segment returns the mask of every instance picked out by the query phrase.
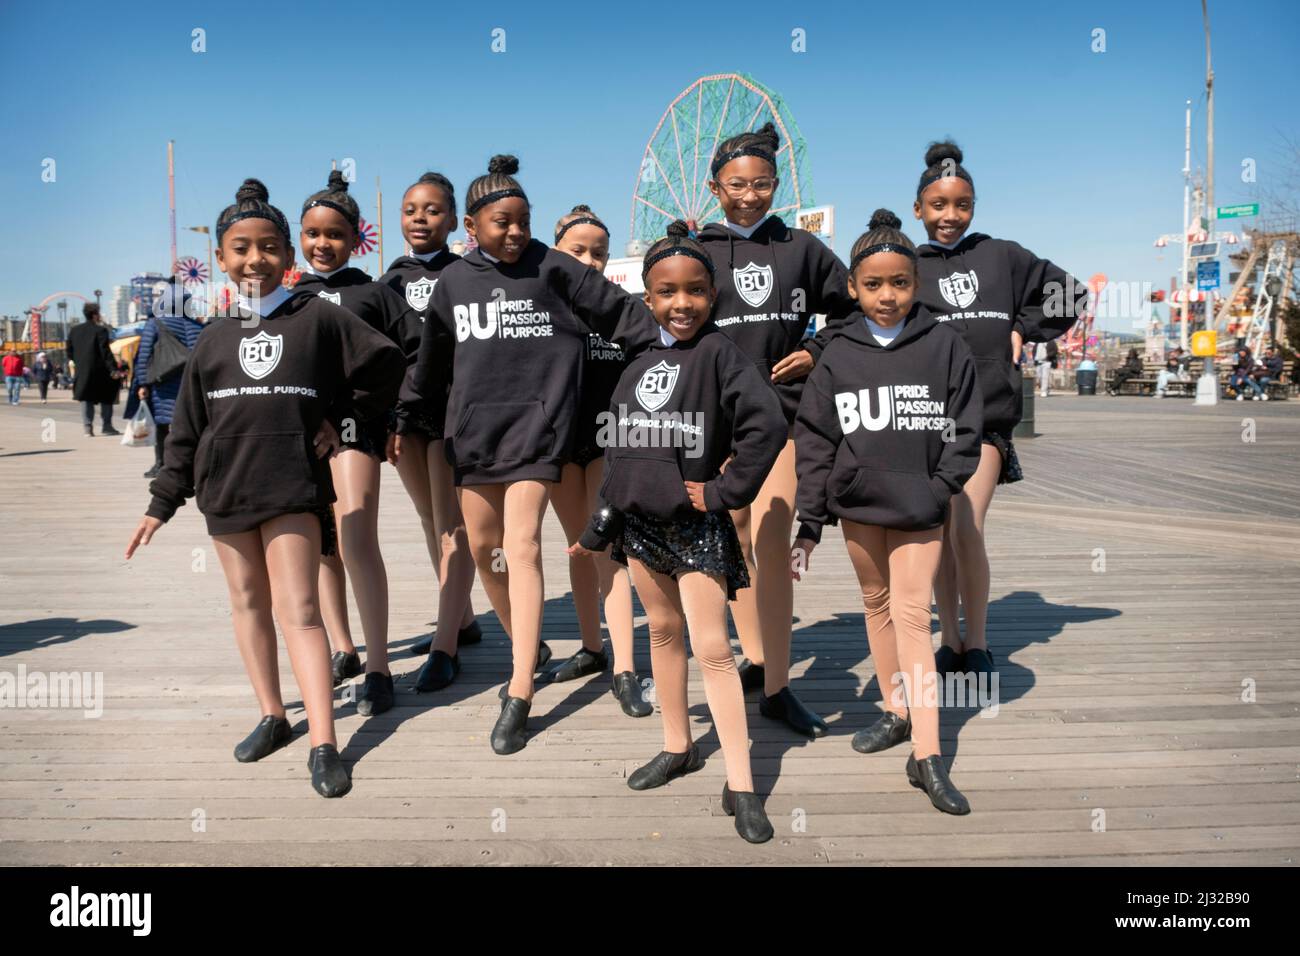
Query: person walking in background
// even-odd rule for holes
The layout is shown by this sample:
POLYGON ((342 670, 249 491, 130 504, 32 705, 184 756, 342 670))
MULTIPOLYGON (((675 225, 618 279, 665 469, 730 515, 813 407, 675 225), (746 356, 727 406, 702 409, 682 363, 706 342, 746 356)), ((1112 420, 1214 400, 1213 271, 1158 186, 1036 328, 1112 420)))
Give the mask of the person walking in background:
POLYGON ((109 347, 109 330, 102 324, 99 306, 87 302, 83 307, 85 321, 70 330, 67 342, 67 357, 74 365, 74 399, 82 403, 85 434, 93 437, 93 421, 95 406, 99 406, 103 435, 121 435, 112 425, 112 409, 117 400, 119 385, 118 375, 119 366, 109 347))
POLYGON ((1041 342, 1036 344, 1034 355, 1040 397, 1048 397, 1050 393, 1051 371, 1057 367, 1059 351, 1056 341, 1050 341, 1045 343, 1041 342))
POLYGON ((7 391, 9 405, 20 405, 21 390, 25 380, 23 375, 25 364, 21 356, 15 351, 11 351, 3 358, 3 370, 7 391))
POLYGON ((47 404, 47 397, 49 385, 55 374, 55 368, 45 352, 41 351, 37 355, 31 368, 31 375, 39 390, 41 404, 47 404))
MULTIPOLYGON (((143 328, 135 362, 132 386, 139 400, 147 402, 155 423, 155 463, 142 475, 147 478, 157 478, 162 468, 165 445, 188 358, 204 328, 203 322, 187 316, 185 306, 190 299, 181 292, 181 303, 175 303, 176 288, 174 282, 157 305, 155 316, 143 328)), ((135 409, 128 407, 126 412, 128 419, 135 409)))

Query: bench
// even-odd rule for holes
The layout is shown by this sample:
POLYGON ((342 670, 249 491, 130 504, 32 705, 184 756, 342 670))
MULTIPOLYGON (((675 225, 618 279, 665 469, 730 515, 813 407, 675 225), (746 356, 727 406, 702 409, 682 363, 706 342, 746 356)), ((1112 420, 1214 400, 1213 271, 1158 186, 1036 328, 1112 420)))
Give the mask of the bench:
MULTIPOLYGON (((1165 367, 1163 363, 1144 363, 1143 374, 1127 379, 1118 390, 1118 394, 1155 395, 1158 382, 1158 375, 1165 367)), ((1293 361, 1286 361, 1281 379, 1269 383, 1265 388, 1270 400, 1285 400, 1297 390, 1293 361)), ((1187 381, 1170 380, 1167 384, 1165 394, 1169 396, 1196 397, 1197 382, 1201 374, 1196 364, 1189 370, 1187 381)), ((1229 385, 1233 371, 1226 359, 1222 358, 1215 363, 1221 398, 1235 399, 1236 393, 1229 385)), ((1114 390, 1118 368, 1110 370, 1104 384, 1108 390, 1114 390)))

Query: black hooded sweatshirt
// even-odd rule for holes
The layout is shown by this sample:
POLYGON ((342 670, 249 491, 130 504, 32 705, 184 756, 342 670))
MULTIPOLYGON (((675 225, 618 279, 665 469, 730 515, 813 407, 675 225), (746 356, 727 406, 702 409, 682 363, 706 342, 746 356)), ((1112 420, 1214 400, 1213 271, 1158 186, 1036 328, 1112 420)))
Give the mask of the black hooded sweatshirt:
MULTIPOLYGON (((408 368, 416 362, 430 298, 443 269, 461 258, 444 247, 426 261, 413 255, 401 256, 394 260, 379 281, 388 285, 403 297, 419 321, 414 350, 407 352, 408 368)), ((408 420, 406 429, 423 433, 430 439, 441 439, 445 414, 446 395, 441 401, 431 404, 427 414, 418 421, 408 420)))
POLYGON ((444 269, 431 297, 418 360, 407 373, 398 407, 398 433, 408 430, 413 419, 427 415, 451 382, 445 418, 446 451, 457 485, 502 483, 530 479, 556 481, 572 456, 588 333, 593 331, 635 353, 657 338, 658 328, 644 303, 572 257, 532 240, 516 263, 492 262, 478 249, 444 269))
POLYGON ((198 340, 187 365, 165 449, 163 469, 149 487, 153 498, 146 513, 167 522, 188 497, 194 496, 212 535, 250 530, 280 514, 316 510, 335 500, 328 461, 316 457, 313 438, 329 411, 345 403, 363 417, 373 417, 393 404, 405 364, 399 348, 349 311, 309 292, 295 290, 286 301, 260 321, 221 317, 210 321, 198 340))
MULTIPOLYGON (((704 482, 704 502, 709 511, 736 510, 750 505, 785 444, 788 429, 778 399, 750 358, 709 321, 692 339, 666 346, 659 340, 629 363, 620 378, 610 406, 610 418, 601 436, 605 452, 605 478, 600 492, 601 506, 665 521, 696 513, 685 491, 684 481, 704 482)), ((584 547, 601 551, 609 542, 598 513, 580 539, 584 547)))
MULTIPOLYGON (((413 362, 418 351, 423 321, 388 284, 375 281, 361 269, 346 266, 326 277, 312 272, 304 272, 293 287, 295 292, 309 292, 346 309, 386 336, 403 351, 409 362, 413 362)), ((390 408, 382 409, 379 414, 368 419, 354 412, 345 402, 331 412, 331 419, 344 420, 354 416, 360 420, 359 424, 376 433, 370 440, 381 444, 387 430, 390 408)), ((400 389, 400 374, 396 382, 400 389)))
MULTIPOLYGON (((730 230, 724 223, 709 223, 697 236, 713 260, 718 297, 714 315, 715 324, 757 365, 771 387, 771 368, 798 348, 805 348, 816 360, 833 332, 858 305, 847 293, 847 270, 827 245, 806 230, 790 228, 778 216, 769 216, 748 239, 730 230), (826 324, 813 339, 804 338, 808 324, 813 314, 826 314, 826 324)), ((804 381, 798 380, 775 385, 788 424, 793 422, 804 381)))
POLYGON ((1019 330, 1028 342, 1046 342, 1067 332, 1081 313, 1080 295, 1087 297, 1087 288, 1048 260, 1040 259, 1013 241, 995 239, 979 232, 965 235, 952 250, 929 242, 918 246, 919 300, 940 322, 948 323, 964 337, 974 356, 983 403, 984 429, 989 432, 1009 434, 1022 417, 1022 376, 1013 361, 1010 337, 1013 330, 1019 330))
POLYGON ((819 541, 823 526, 842 518, 866 525, 902 530, 923 530, 940 526, 945 519, 949 501, 975 472, 980 459, 981 405, 976 390, 976 371, 969 347, 950 326, 938 323, 919 303, 914 303, 903 328, 888 347, 881 347, 859 314, 830 341, 806 385, 795 425, 798 537, 819 541))

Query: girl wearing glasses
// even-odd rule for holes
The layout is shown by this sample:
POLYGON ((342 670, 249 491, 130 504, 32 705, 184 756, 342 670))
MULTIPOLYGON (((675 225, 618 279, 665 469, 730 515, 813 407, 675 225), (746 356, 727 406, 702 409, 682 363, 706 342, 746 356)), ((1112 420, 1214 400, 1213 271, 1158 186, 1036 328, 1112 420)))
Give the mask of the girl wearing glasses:
MULTIPOLYGON (((714 265, 717 292, 716 325, 754 362, 778 394, 788 427, 792 426, 805 379, 832 333, 857 306, 848 294, 846 268, 828 247, 809 232, 787 226, 779 214, 793 212, 792 207, 772 209, 778 178, 779 135, 770 121, 756 132, 744 133, 720 143, 712 161, 709 189, 716 198, 724 218, 703 228, 697 237, 714 265), (827 326, 814 338, 804 338, 812 315, 827 314, 827 326)), ((744 688, 761 690, 760 714, 783 722, 798 733, 815 739, 828 731, 825 722, 801 703, 789 688, 793 591, 788 567, 796 485, 794 444, 788 433, 783 449, 751 505, 732 512, 753 587, 740 591, 731 611, 746 659, 739 666, 744 688)))

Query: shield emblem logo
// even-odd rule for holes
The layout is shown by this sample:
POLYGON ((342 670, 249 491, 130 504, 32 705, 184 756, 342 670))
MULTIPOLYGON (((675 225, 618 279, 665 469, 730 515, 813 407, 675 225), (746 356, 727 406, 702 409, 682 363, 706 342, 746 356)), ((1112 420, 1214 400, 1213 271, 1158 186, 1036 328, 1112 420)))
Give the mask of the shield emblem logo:
POLYGON ((282 352, 282 335, 272 336, 263 331, 252 337, 242 340, 240 344, 239 359, 241 367, 245 373, 255 380, 261 379, 272 372, 279 362, 282 352))
POLYGON ((426 310, 430 297, 438 279, 425 276, 407 284, 405 291, 406 300, 413 309, 422 312, 426 310))
POLYGON ((768 298, 772 288, 772 269, 770 265, 759 266, 752 262, 742 269, 733 269, 734 284, 741 297, 752 307, 760 307, 768 298))
POLYGON ((939 280, 940 291, 945 301, 955 308, 964 308, 974 301, 978 287, 978 279, 976 274, 973 270, 965 273, 955 272, 950 276, 939 280))
POLYGON ((669 365, 666 361, 662 361, 644 372, 636 387, 636 396, 639 403, 646 411, 653 412, 659 410, 669 399, 679 375, 680 365, 669 365))
POLYGON ((330 293, 322 291, 318 293, 319 297, 328 301, 336 305, 341 305, 341 293, 330 293))

